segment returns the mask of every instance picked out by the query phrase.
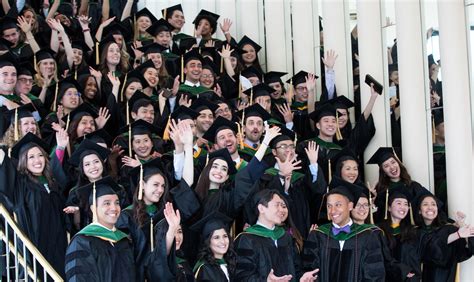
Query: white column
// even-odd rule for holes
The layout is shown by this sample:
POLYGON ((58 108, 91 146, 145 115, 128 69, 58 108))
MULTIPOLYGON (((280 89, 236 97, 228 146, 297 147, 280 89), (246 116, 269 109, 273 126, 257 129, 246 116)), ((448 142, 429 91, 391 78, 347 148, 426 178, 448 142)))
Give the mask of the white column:
MULTIPOLYGON (((372 111, 373 116, 376 129, 375 135, 366 150, 363 159, 368 160, 379 147, 391 146, 390 117, 388 95, 388 79, 386 73, 386 60, 387 62, 382 25, 381 4, 380 0, 375 1, 357 0, 359 57, 359 65, 361 85, 360 84, 361 105, 362 109, 364 109, 369 100, 371 93, 370 88, 364 83, 366 74, 370 74, 378 81, 384 84, 384 91, 382 96, 378 97, 372 111)), ((365 168, 365 174, 366 178, 373 186, 378 180, 378 166, 368 164, 365 168)))
MULTIPOLYGON (((468 218, 467 222, 472 223, 474 214, 472 189, 474 185, 473 175, 474 167, 473 163, 474 157, 473 152, 474 142, 473 138, 472 111, 470 97, 472 93, 469 84, 470 79, 469 70, 467 32, 464 1, 439 1, 438 6, 440 33, 440 51, 442 65, 441 69, 443 80, 443 94, 446 155, 446 165, 447 173, 449 212, 452 217, 457 210, 465 212, 468 218)), ((461 264, 461 281, 472 281, 474 274, 474 260, 471 259, 461 264)))
POLYGON ((434 187, 432 151, 431 116, 429 98, 429 92, 427 68, 427 55, 425 49, 425 31, 422 23, 423 19, 423 13, 421 1, 395 1, 397 29, 398 61, 400 93, 400 105, 401 127, 403 154, 403 161, 413 179, 427 188, 434 187))
MULTIPOLYGON (((318 28, 315 23, 319 24, 318 19, 318 13, 313 14, 312 6, 315 5, 317 9, 317 3, 314 3, 310 0, 293 0, 291 4, 292 6, 292 24, 293 42, 294 68, 295 72, 302 70, 317 74, 321 78, 320 70, 315 68, 316 52, 319 52, 319 48, 315 49, 314 34, 314 29, 318 28)), ((318 30, 318 40, 319 38, 319 28, 318 30)), ((317 56, 318 60, 319 56, 317 56)))
POLYGON ((324 31, 324 50, 327 51, 331 49, 335 50, 339 57, 336 61, 334 68, 336 73, 336 88, 339 95, 344 95, 353 101, 353 83, 351 50, 351 46, 348 4, 346 0, 333 0, 331 1, 323 1, 322 6, 323 14, 322 12, 324 31))
MULTIPOLYGON (((284 0, 274 0, 266 2, 264 11, 265 17, 265 27, 266 35, 265 33, 266 51, 266 70, 284 71, 288 69, 287 65, 287 39, 291 39, 291 32, 287 32, 285 17, 285 13, 289 13, 289 11, 285 12, 285 4, 284 0)), ((288 46, 291 51, 291 44, 288 46)), ((262 59, 260 54, 258 59, 262 59)))

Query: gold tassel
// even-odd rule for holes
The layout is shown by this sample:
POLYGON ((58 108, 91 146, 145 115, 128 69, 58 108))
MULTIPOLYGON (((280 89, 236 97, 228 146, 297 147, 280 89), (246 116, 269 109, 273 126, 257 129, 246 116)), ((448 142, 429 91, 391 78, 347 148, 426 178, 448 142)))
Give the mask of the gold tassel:
POLYGON ((386 191, 385 206, 385 212, 384 219, 387 220, 388 216, 388 208, 389 196, 389 192, 388 187, 386 191))
POLYGON ((153 251, 154 247, 154 240, 153 225, 153 219, 151 216, 150 223, 150 243, 151 251, 153 251))
POLYGON ((67 115, 67 120, 65 130, 67 131, 69 127, 70 123, 70 114, 67 115))
POLYGON ((374 224, 374 221, 372 211, 372 195, 370 189, 370 184, 368 180, 367 182, 367 187, 369 191, 369 219, 371 224, 374 224))
POLYGON ((253 104, 253 86, 251 89, 249 102, 249 106, 253 104))
POLYGON ((206 160, 206 167, 208 165, 209 159, 209 154, 207 151, 206 160))
POLYGON ((336 110, 336 139, 339 141, 343 139, 342 136, 339 125, 339 120, 338 113, 336 110))
POLYGON ((95 46, 96 52, 96 59, 95 57, 96 61, 96 66, 98 66, 100 62, 99 61, 99 42, 96 42, 95 46))
POLYGON ((33 62, 34 60, 33 64, 36 71, 38 71, 37 68, 37 63, 36 52, 33 57, 33 62))
POLYGON ((53 105, 53 112, 56 112, 57 108, 57 100, 59 88, 58 85, 60 83, 56 82, 55 91, 55 93, 53 105))
POLYGON ((329 158, 328 163, 328 182, 329 184, 332 180, 332 170, 331 165, 331 161, 329 158))
POLYGON ((392 151, 394 156, 399 163, 402 163, 397 154, 396 153, 395 149, 392 147, 392 151))
POLYGON ((130 124, 130 115, 129 111, 130 111, 129 107, 129 103, 128 101, 124 102, 126 103, 126 124, 130 124))
POLYGON ((238 93, 238 98, 241 99, 242 95, 242 83, 240 78, 240 74, 239 73, 239 78, 238 93))
POLYGON ((165 8, 164 11, 163 15, 163 19, 165 19, 166 21, 167 13, 167 8, 165 8))
POLYGON ((411 203, 409 204, 410 216, 410 221, 411 225, 413 225, 414 227, 415 224, 413 212, 411 203))
POLYGON ((169 132, 171 123, 170 119, 171 117, 171 113, 168 117, 168 120, 163 134, 163 138, 162 139, 169 142, 170 138, 169 132))
POLYGON ((139 183, 138 200, 142 200, 143 198, 144 180, 143 179, 143 166, 144 165, 140 164, 140 168, 139 183))
POLYGON ((134 14, 133 19, 133 29, 134 35, 133 33, 134 39, 135 41, 139 39, 139 34, 138 27, 136 21, 136 14, 134 14))
POLYGON ((127 81, 128 75, 128 73, 125 74, 124 82, 121 89, 120 101, 122 102, 126 100, 124 98, 124 94, 125 86, 127 81))
POLYGON ((8 149, 8 157, 11 158, 11 155, 12 149, 10 146, 8 149))
POLYGON ((93 209, 92 211, 93 215, 93 222, 98 222, 97 213, 97 209, 96 192, 96 183, 94 180, 93 185, 93 205, 92 203, 93 209))
POLYGON ((78 76, 77 68, 76 68, 74 76, 74 79, 77 80, 77 74, 78 76))
POLYGON ((294 91, 292 81, 292 79, 290 79, 289 87, 288 90, 287 99, 287 103, 290 105, 292 105, 293 95, 294 97, 294 91))
MULTIPOLYGON (((245 118, 245 109, 243 109, 242 112, 241 126, 242 134, 244 130, 245 118)), ((243 139, 243 136, 242 137, 243 139)))
POLYGON ((185 56, 181 55, 181 83, 184 83, 184 57, 185 56))
POLYGON ((129 124, 129 132, 128 130, 129 136, 129 141, 128 139, 129 143, 128 141, 129 145, 128 143, 129 147, 129 157, 132 158, 132 135, 131 124, 129 124))
POLYGON ((295 131, 294 145, 296 147, 298 139, 297 136, 296 132, 295 131))
POLYGON ((14 126, 14 140, 15 142, 19 140, 19 134, 18 117, 18 108, 15 109, 14 126))
POLYGON ((223 73, 224 63, 224 59, 225 58, 221 57, 220 64, 220 73, 223 73))
POLYGON ((239 137, 240 149, 242 150, 244 147, 243 137, 242 130, 240 123, 236 122, 238 130, 239 137))
POLYGON ((434 119, 434 115, 432 115, 432 143, 435 144, 436 140, 436 127, 434 119))

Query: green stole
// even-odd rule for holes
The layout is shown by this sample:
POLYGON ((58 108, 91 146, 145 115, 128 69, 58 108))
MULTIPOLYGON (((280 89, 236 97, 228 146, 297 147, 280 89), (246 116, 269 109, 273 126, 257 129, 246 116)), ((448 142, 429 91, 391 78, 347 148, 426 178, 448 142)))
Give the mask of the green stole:
POLYGON ((119 230, 112 231, 96 223, 91 223, 77 233, 82 235, 96 237, 103 240, 108 241, 115 243, 127 237, 127 234, 119 230))
POLYGON ((374 228, 376 226, 369 224, 363 224, 361 225, 354 223, 350 226, 350 233, 341 232, 337 235, 332 234, 332 227, 333 227, 332 223, 328 223, 319 227, 317 230, 318 231, 329 236, 334 239, 340 241, 345 241, 367 230, 374 228))
MULTIPOLYGON (((299 172, 294 171, 292 174, 291 178, 291 182, 292 184, 298 180, 304 177, 304 174, 299 172)), ((273 167, 268 169, 264 172, 267 174, 274 176, 278 175, 279 171, 277 168, 273 167)))
POLYGON ((277 226, 272 230, 269 229, 261 225, 257 224, 256 224, 244 230, 244 233, 254 234, 255 235, 266 238, 269 238, 275 241, 279 239, 285 235, 285 230, 283 227, 277 226))
POLYGON ((197 96, 202 93, 204 93, 208 91, 210 91, 211 90, 207 88, 202 86, 196 86, 198 87, 190 86, 185 84, 181 84, 178 91, 184 92, 188 92, 189 93, 193 96, 197 96))
MULTIPOLYGON (((195 272, 197 274, 199 270, 205 263, 205 261, 203 260, 198 260, 198 261, 195 266, 194 265, 193 272, 195 272)), ((217 264, 222 265, 227 265, 227 264, 224 259, 215 259, 217 263, 217 264)))
POLYGON ((433 154, 445 154, 445 146, 443 145, 433 145, 433 154))
POLYGON ((306 110, 307 110, 308 106, 307 107, 307 102, 298 102, 294 101, 291 106, 292 109, 301 111, 306 110))
POLYGON ((318 137, 314 137, 316 138, 309 139, 308 141, 314 141, 320 146, 327 149, 342 150, 342 147, 332 142, 328 142, 323 140, 318 137))

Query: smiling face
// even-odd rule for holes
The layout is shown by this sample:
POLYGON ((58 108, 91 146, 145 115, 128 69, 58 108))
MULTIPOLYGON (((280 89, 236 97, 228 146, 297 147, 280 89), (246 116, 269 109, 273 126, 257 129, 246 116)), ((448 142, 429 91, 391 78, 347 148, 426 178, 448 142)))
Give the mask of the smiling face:
POLYGON ((101 161, 97 155, 95 154, 91 154, 83 157, 82 163, 82 167, 84 174, 89 180, 91 182, 96 181, 102 178, 103 169, 103 165, 101 161))
POLYGON ((355 222, 362 223, 364 223, 367 218, 368 217, 370 208, 368 199, 364 197, 360 197, 357 203, 354 208, 351 212, 351 216, 355 222))
POLYGON ((218 132, 216 136, 216 143, 217 149, 220 149, 227 148, 229 152, 230 155, 234 154, 237 150, 237 139, 235 133, 230 129, 223 129, 219 131, 218 132))
POLYGON ((436 200, 432 197, 429 196, 424 198, 420 205, 420 209, 419 213, 420 213, 426 225, 431 225, 438 215, 438 208, 436 200))
POLYGON ((341 170, 341 178, 346 181, 350 183, 354 183, 357 180, 359 172, 358 169, 358 164, 356 161, 352 160, 346 160, 345 162, 344 160, 341 170))
POLYGON ((179 250, 182 244, 183 240, 183 233, 182 228, 183 227, 179 226, 175 234, 175 242, 176 250, 179 250))
POLYGON ((46 163, 45 157, 42 151, 37 147, 33 147, 27 151, 27 170, 33 175, 37 176, 41 176, 45 167, 46 163))
POLYGON ((214 76, 210 70, 206 68, 205 67, 202 71, 200 78, 200 81, 201 85, 207 88, 211 89, 214 84, 214 76))
POLYGON ((251 65, 256 59, 256 52, 255 48, 251 45, 249 44, 245 44, 242 48, 242 49, 247 52, 243 54, 242 57, 243 62, 247 65, 251 65))
POLYGON ((173 13, 169 19, 168 17, 168 22, 177 30, 181 30, 184 24, 185 24, 185 20, 183 12, 179 10, 174 10, 173 13))
POLYGON ((143 75, 150 87, 155 87, 157 86, 159 81, 158 72, 155 68, 147 68, 143 75))
POLYGON ((160 174, 157 173, 148 178, 148 179, 144 184, 144 191, 143 198, 144 202, 148 205, 159 202, 163 194, 164 194, 166 185, 164 177, 160 174))
POLYGON ((342 129, 347 125, 348 121, 348 113, 347 109, 337 109, 338 114, 339 112, 338 119, 338 124, 340 129, 342 129))
POLYGON ((54 59, 44 59, 39 62, 39 70, 42 76, 47 78, 52 77, 55 73, 56 69, 56 65, 54 59))
POLYGON ((24 136, 28 133, 30 132, 36 135, 37 131, 37 125, 35 119, 32 117, 25 117, 20 119, 20 128, 22 136, 24 136))
POLYGON ((276 225, 281 225, 287 217, 288 213, 288 209, 284 200, 278 195, 274 194, 271 200, 267 204, 266 206, 262 204, 258 204, 258 209, 259 215, 258 220, 264 224, 269 227, 276 225))
POLYGON ((201 133, 205 133, 212 125, 214 121, 214 117, 212 111, 208 109, 204 109, 199 112, 199 115, 196 119, 196 129, 201 133))
POLYGON ((392 157, 390 157, 390 158, 383 162, 382 164, 382 168, 385 173, 391 180, 395 182, 399 181, 400 177, 400 166, 398 162, 392 157))
POLYGON ((162 64, 162 55, 159 53, 150 53, 147 55, 147 59, 151 59, 154 65, 154 66, 157 70, 161 68, 162 64))
POLYGON ((1 68, 0 69, 0 91, 3 93, 11 93, 14 91, 16 83, 17 83, 17 72, 15 67, 13 66, 5 66, 1 68))
POLYGON ((336 131, 336 118, 333 116, 324 116, 316 123, 317 129, 318 127, 320 137, 325 138, 331 138, 335 135, 336 131))
MULTIPOLYGON (((112 230, 119 217, 121 211, 119 199, 117 195, 104 195, 97 198, 97 207, 95 208, 97 216, 98 223, 112 230)), ((95 210, 93 206, 91 206, 91 210, 95 210)))
POLYGON ((95 123, 95 122, 92 116, 86 116, 83 116, 78 124, 77 129, 76 128, 77 137, 82 137, 87 134, 94 132, 96 130, 95 123))
POLYGON ((134 121, 141 119, 146 121, 149 123, 153 123, 155 113, 153 105, 149 104, 148 106, 144 106, 139 108, 136 113, 134 112, 131 113, 131 115, 134 121))
POLYGON ((90 100, 95 99, 93 98, 97 95, 98 89, 96 81, 94 77, 91 76, 87 78, 86 84, 84 89, 84 93, 83 93, 86 98, 90 100))
POLYGON ((107 64, 113 65, 116 66, 120 63, 121 54, 120 53, 120 49, 118 44, 114 42, 110 44, 107 50, 106 59, 107 64))
POLYGON ((144 32, 152 25, 152 23, 149 17, 145 16, 142 16, 138 18, 136 22, 139 32, 143 33, 144 32))
POLYGON ((229 247, 230 239, 229 241, 229 236, 224 228, 220 228, 222 229, 215 230, 211 235, 209 248, 216 259, 222 259, 225 254, 227 253, 229 247))
POLYGON ((139 158, 146 159, 150 156, 153 148, 153 144, 151 139, 149 135, 147 134, 137 134, 133 136, 132 144, 132 148, 139 158))
POLYGON ((280 99, 283 91, 283 89, 280 83, 278 82, 271 82, 273 83, 269 83, 268 85, 275 90, 275 91, 270 94, 272 99, 280 99))
POLYGON ((142 91, 143 89, 142 84, 139 82, 131 82, 127 87, 125 91, 125 95, 127 99, 127 100, 131 100, 130 99, 137 90, 138 90, 142 91))
POLYGON ((184 73, 186 76, 186 80, 191 81, 189 82, 195 83, 199 82, 203 68, 202 70, 202 64, 200 60, 195 59, 191 59, 191 60, 187 62, 185 66, 184 73))
POLYGON ((227 103, 223 102, 219 102, 218 104, 219 108, 215 111, 216 117, 223 116, 221 117, 228 119, 226 120, 231 120, 232 118, 232 112, 229 107, 227 103))
POLYGON ((390 213, 392 220, 393 223, 398 223, 406 217, 408 213, 409 209, 409 204, 407 200, 408 199, 400 198, 395 198, 390 205, 388 210, 390 213))
POLYGON ((199 21, 199 25, 198 26, 202 28, 201 31, 202 31, 201 35, 204 37, 206 37, 211 36, 213 31, 210 22, 206 19, 204 18, 199 21))
POLYGON ((220 184, 224 183, 229 177, 229 168, 227 162, 221 159, 216 159, 213 163, 210 169, 209 174, 209 179, 211 183, 220 184))
POLYGON ((332 194, 327 197, 327 212, 329 217, 333 223, 341 227, 345 226, 349 221, 350 217, 350 213, 353 208, 353 203, 348 200, 345 196, 338 194, 332 194))
POLYGON ((74 65, 79 65, 82 61, 83 57, 83 53, 82 49, 74 48, 72 48, 73 52, 73 61, 74 65))

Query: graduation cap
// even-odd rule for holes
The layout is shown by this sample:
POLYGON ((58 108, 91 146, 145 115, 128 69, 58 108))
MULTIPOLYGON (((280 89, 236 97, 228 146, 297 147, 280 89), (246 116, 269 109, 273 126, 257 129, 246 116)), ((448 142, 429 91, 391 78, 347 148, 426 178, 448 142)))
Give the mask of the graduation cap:
POLYGON ((40 61, 48 59, 52 59, 55 60, 55 52, 49 48, 44 48, 39 51, 35 53, 36 61, 36 63, 40 62, 40 61))
POLYGON ((188 52, 188 50, 192 49, 193 45, 197 44, 197 41, 195 37, 189 36, 188 37, 182 38, 179 41, 177 54, 179 55, 183 55, 188 52))
POLYGON ((271 96, 269 95, 275 91, 275 90, 267 85, 266 83, 261 83, 257 85, 252 87, 251 88, 244 91, 244 93, 250 96, 250 100, 253 101, 258 97, 267 96, 271 96))
POLYGON ((29 117, 37 119, 34 117, 33 112, 37 111, 31 103, 27 104, 8 111, 7 113, 7 117, 11 120, 11 124, 14 125, 14 141, 18 141, 20 137, 20 120, 23 118, 29 117))
POLYGON ((20 155, 30 148, 37 146, 41 148, 46 152, 48 152, 48 146, 44 141, 34 134, 30 132, 25 135, 12 147, 11 156, 16 159, 18 159, 20 155))
POLYGON ((164 165, 161 158, 156 158, 144 163, 139 166, 132 169, 129 174, 133 184, 135 187, 139 186, 138 196, 138 200, 142 200, 143 194, 143 183, 144 179, 155 174, 164 172, 164 165))
POLYGON ((90 116, 94 119, 98 117, 97 111, 88 103, 84 102, 67 115, 62 118, 62 119, 66 124, 66 130, 68 130, 69 124, 69 123, 80 119, 85 116, 90 116))
POLYGON ((112 136, 110 134, 109 135, 105 129, 99 129, 89 133, 88 133, 83 136, 76 139, 77 143, 81 143, 84 140, 89 140, 95 143, 96 144, 103 143, 107 144, 107 147, 109 147, 113 140, 112 136))
POLYGON ((377 150, 367 162, 367 164, 377 164, 381 166, 383 162, 384 162, 390 158, 395 158, 395 159, 400 161, 400 160, 396 151, 396 148, 392 147, 381 147, 377 149, 377 150))
POLYGON ((216 211, 207 215, 202 218, 197 222, 190 227, 193 231, 201 233, 201 239, 204 240, 210 236, 214 231, 222 229, 228 230, 229 226, 232 221, 232 219, 218 211, 216 211))
POLYGON ((229 129, 236 133, 238 132, 238 128, 237 123, 233 122, 230 121, 220 116, 219 115, 214 121, 212 125, 205 133, 202 137, 203 138, 213 143, 215 142, 216 137, 220 131, 225 129, 229 129))
POLYGON ((103 161, 105 161, 109 155, 110 151, 108 149, 101 146, 89 139, 84 139, 80 144, 78 148, 77 147, 69 160, 70 164, 75 167, 79 167, 80 163, 86 155, 95 154, 103 161))
POLYGON ((414 225, 414 220, 412 206, 412 202, 414 199, 410 192, 406 187, 402 186, 398 186, 391 188, 387 189, 381 193, 380 193, 379 197, 381 197, 385 199, 385 212, 384 219, 388 219, 388 213, 389 203, 393 202, 396 199, 405 199, 408 201, 410 214, 410 220, 412 225, 414 225))
POLYGON ((170 118, 178 122, 178 120, 184 120, 189 119, 194 120, 200 115, 197 112, 187 107, 183 106, 179 106, 171 115, 170 118))
POLYGON ((136 90, 133 95, 132 95, 128 101, 129 109, 131 109, 131 112, 137 112, 139 108, 134 108, 136 103, 139 101, 143 100, 148 101, 151 105, 152 103, 151 97, 145 94, 141 91, 140 90, 136 90))
MULTIPOLYGON (((133 71, 128 72, 124 78, 123 84, 120 84, 124 86, 122 92, 128 87, 128 83, 132 83, 129 81, 132 81, 133 78, 137 79, 141 84, 143 88, 149 87, 149 85, 145 78, 144 77, 142 72, 142 68, 138 67, 132 70, 133 71)), ((150 60, 148 60, 145 66, 149 64, 151 61, 152 65, 154 63, 150 60)))
POLYGON ((17 16, 9 15, 5 15, 0 21, 0 28, 3 33, 4 30, 13 29, 11 28, 19 29, 19 27, 17 25, 17 16))
POLYGON ((203 60, 203 69, 207 69, 211 70, 214 74, 218 74, 220 73, 220 69, 218 67, 209 57, 204 57, 203 60))
POLYGON ((34 67, 28 62, 21 62, 17 69, 17 76, 24 75, 30 76, 34 76, 37 73, 34 67))
POLYGON ((285 72, 271 71, 264 74, 264 83, 268 84, 273 83, 280 82, 278 83, 283 83, 281 79, 281 77, 289 73, 285 72))
POLYGON ((242 116, 242 122, 245 123, 245 120, 249 117, 256 116, 262 118, 264 122, 265 121, 268 120, 272 118, 270 114, 263 108, 258 104, 252 104, 254 105, 248 107, 244 109, 244 112, 240 111, 236 113, 238 116, 242 116))
POLYGON ((209 23, 211 26, 212 30, 212 34, 216 32, 217 25, 217 21, 220 16, 219 15, 206 10, 202 9, 196 17, 192 23, 194 24, 196 29, 197 29, 199 24, 202 19, 206 19, 209 23))
MULTIPOLYGON (((339 166, 339 163, 348 160, 353 160, 359 163, 359 160, 357 156, 353 150, 346 146, 341 150, 332 158, 331 159, 332 163, 334 163, 336 168, 339 166)), ((340 175, 340 171, 336 171, 336 175, 340 175)))
POLYGON ((257 53, 263 48, 254 41, 245 35, 238 43, 239 48, 243 49, 244 46, 248 44, 252 46, 255 50, 256 54, 257 53))
POLYGON ((340 185, 328 191, 325 196, 326 196, 326 199, 329 195, 333 195, 336 194, 341 195, 347 197, 347 200, 348 198, 350 202, 356 203, 354 194, 345 184, 344 186, 340 185))
POLYGON ((253 66, 249 66, 251 67, 248 67, 241 72, 241 75, 247 78, 253 77, 257 77, 260 81, 261 83, 262 81, 262 74, 253 66))
MULTIPOLYGON (((309 74, 308 72, 301 70, 296 74, 286 81, 286 83, 293 84, 291 85, 296 86, 299 84, 304 83, 306 82, 306 78, 309 74)), ((316 76, 315 76, 316 79, 320 77, 316 76)))
POLYGON ((91 50, 88 45, 83 41, 85 40, 75 40, 71 42, 71 44, 72 48, 79 49, 83 51, 83 52, 87 52, 91 50))
POLYGON ((179 11, 183 12, 183 10, 181 4, 178 4, 161 10, 162 12, 163 18, 166 19, 171 18, 171 17, 174 12, 175 11, 179 11))
POLYGON ((103 196, 108 195, 115 195, 119 196, 119 194, 121 187, 113 180, 111 176, 107 176, 99 180, 80 187, 76 190, 82 202, 86 203, 87 202, 95 208, 92 209, 93 215, 93 222, 97 222, 97 215, 95 209, 97 206, 97 199, 103 196))
POLYGON ((135 13, 135 17, 138 21, 139 18, 144 16, 149 18, 152 23, 156 22, 158 20, 151 12, 151 11, 146 8, 144 8, 139 11, 135 13))
POLYGON ((51 86, 49 87, 53 90, 54 88, 54 106, 56 106, 60 101, 68 89, 74 88, 80 93, 82 92, 82 88, 74 77, 74 76, 70 75, 57 83, 57 84, 51 86))
POLYGON ((59 6, 57 10, 57 13, 65 16, 69 18, 72 18, 73 16, 73 7, 71 3, 67 2, 62 2, 59 6))
MULTIPOLYGON (((183 55, 184 65, 186 65, 189 61, 193 60, 197 60, 201 61, 202 64, 203 60, 203 59, 200 53, 199 52, 199 48, 193 48, 193 49, 183 55)), ((182 67, 184 67, 183 65, 182 67)))
POLYGON ((349 190, 353 195, 354 199, 354 203, 355 205, 360 197, 369 198, 369 189, 363 186, 351 183, 344 180, 340 177, 336 176, 335 175, 330 184, 330 189, 333 189, 337 187, 343 186, 349 189, 349 190))
POLYGON ((0 68, 7 66, 12 66, 16 68, 18 71, 18 61, 12 52, 8 51, 0 56, 0 68))
POLYGON ((112 23, 107 26, 103 29, 103 34, 119 35, 122 35, 124 39, 125 42, 129 42, 132 36, 132 35, 129 30, 124 24, 123 22, 113 21, 112 23))
MULTIPOLYGON (((209 154, 208 159, 211 160, 215 158, 218 158, 223 160, 226 161, 226 162, 228 166, 228 175, 233 175, 237 173, 236 165, 234 161, 233 161, 229 152, 227 148, 224 148, 213 152, 209 154)), ((207 166, 207 161, 206 164, 207 166)))
POLYGON ((322 102, 316 104, 315 109, 309 116, 313 121, 318 122, 322 118, 326 116, 331 116, 336 117, 336 108, 330 103, 325 102, 320 103, 322 102))
POLYGON ((161 32, 164 31, 169 32, 171 33, 174 29, 174 27, 166 20, 162 18, 152 23, 154 24, 147 28, 146 32, 155 37, 156 36, 161 32))
POLYGON ((190 108, 198 113, 199 113, 204 110, 209 109, 213 114, 218 108, 218 106, 217 105, 202 97, 200 97, 193 102, 190 108))
POLYGON ((121 128, 120 127, 119 133, 123 133, 128 134, 128 144, 125 145, 124 148, 128 148, 129 152, 129 156, 132 157, 132 140, 133 136, 138 135, 146 135, 144 134, 151 136, 154 134, 158 134, 159 130, 157 127, 150 123, 144 120, 140 119, 121 128))
POLYGON ((142 51, 145 55, 156 53, 160 53, 168 49, 168 48, 159 44, 154 42, 155 43, 148 44, 144 46, 138 48, 138 50, 142 51))
POLYGON ((272 139, 269 145, 270 148, 275 149, 276 149, 277 144, 282 141, 295 141, 296 137, 296 133, 294 131, 287 129, 285 125, 281 125, 283 126, 277 126, 280 127, 280 132, 281 134, 272 139))
POLYGON ((355 104, 349 99, 345 96, 341 95, 327 101, 328 102, 332 104, 336 109, 348 109, 352 107, 354 107, 355 104))

